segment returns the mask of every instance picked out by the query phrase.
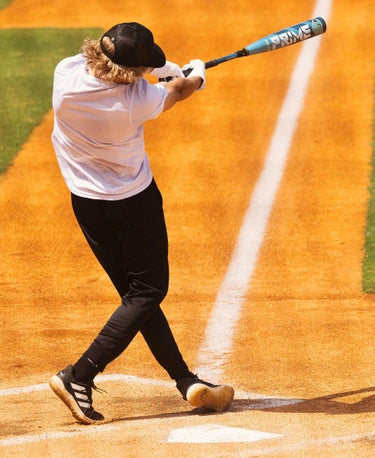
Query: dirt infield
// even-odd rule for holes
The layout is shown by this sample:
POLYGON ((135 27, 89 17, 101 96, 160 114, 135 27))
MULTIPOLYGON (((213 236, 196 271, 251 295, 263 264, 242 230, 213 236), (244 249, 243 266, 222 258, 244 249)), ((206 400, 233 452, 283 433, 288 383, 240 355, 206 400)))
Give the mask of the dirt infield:
MULTIPOLYGON (((0 450, 1 456, 119 456, 309 456, 372 456, 375 436, 375 363, 374 359, 375 299, 361 293, 361 271, 370 171, 375 63, 373 57, 371 30, 366 25, 374 22, 374 2, 365 0, 355 9, 349 0, 335 1, 332 6, 327 33, 322 40, 288 157, 233 338, 229 355, 221 367, 221 380, 234 385, 237 399, 228 413, 217 415, 191 409, 179 396, 173 385, 155 362, 138 336, 126 352, 108 368, 98 385, 109 393, 95 396, 95 405, 109 420, 101 426, 85 427, 78 425, 45 385, 50 376, 80 355, 119 302, 115 292, 88 249, 70 210, 69 195, 58 170, 50 141, 52 114, 47 113, 0 182, 1 290, 2 344, 0 374, 1 419, 0 450)), ((193 368, 198 364, 206 329, 232 255, 249 201, 264 167, 266 156, 302 45, 245 59, 209 70, 207 89, 146 126, 146 140, 153 170, 164 197, 170 241, 171 285, 163 307, 184 355, 193 368)), ((169 58, 181 64, 195 57, 207 60, 232 51, 271 31, 312 17, 315 1, 254 2, 194 1, 169 2, 147 1, 125 6, 119 15, 117 1, 76 2, 15 0, 0 13, 0 27, 108 27, 120 21, 136 20, 150 27, 169 58)))

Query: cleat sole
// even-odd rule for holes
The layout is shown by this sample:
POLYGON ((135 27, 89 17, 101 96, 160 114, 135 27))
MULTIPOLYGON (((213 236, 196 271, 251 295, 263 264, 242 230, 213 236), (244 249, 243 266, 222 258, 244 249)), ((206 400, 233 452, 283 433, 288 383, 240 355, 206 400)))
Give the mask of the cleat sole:
POLYGON ((189 403, 195 407, 203 407, 211 411, 222 412, 228 409, 234 398, 234 391, 232 387, 225 385, 220 385, 216 387, 209 387, 206 385, 199 383, 195 383, 189 387, 186 394, 186 398, 189 402, 189 403))

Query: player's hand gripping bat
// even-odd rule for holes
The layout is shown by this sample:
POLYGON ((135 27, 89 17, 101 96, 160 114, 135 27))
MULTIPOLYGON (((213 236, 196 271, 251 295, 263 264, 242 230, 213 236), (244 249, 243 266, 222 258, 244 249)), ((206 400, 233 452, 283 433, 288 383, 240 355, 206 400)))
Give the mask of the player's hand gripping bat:
MULTIPOLYGON (((314 18, 286 28, 268 35, 244 47, 243 49, 216 59, 211 60, 205 63, 205 68, 207 69, 236 58, 263 53, 274 50, 293 45, 294 44, 317 36, 326 32, 327 27, 324 19, 320 17, 314 18)), ((191 68, 183 71, 186 77, 191 72, 191 68)), ((163 80, 164 81, 168 80, 168 78, 163 80)))

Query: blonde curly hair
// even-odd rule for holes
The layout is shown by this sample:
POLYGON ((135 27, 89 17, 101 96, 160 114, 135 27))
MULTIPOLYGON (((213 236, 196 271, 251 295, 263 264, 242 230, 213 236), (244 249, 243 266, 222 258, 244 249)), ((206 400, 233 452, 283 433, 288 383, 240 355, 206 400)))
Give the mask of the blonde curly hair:
MULTIPOLYGON (((96 77, 108 83, 133 84, 140 80, 149 69, 149 67, 140 66, 136 67, 125 67, 112 62, 103 52, 100 45, 100 40, 86 38, 83 43, 81 50, 82 53, 87 60, 87 68, 93 72, 96 77)), ((102 43, 110 55, 114 55, 114 46, 110 38, 104 36, 102 43)))

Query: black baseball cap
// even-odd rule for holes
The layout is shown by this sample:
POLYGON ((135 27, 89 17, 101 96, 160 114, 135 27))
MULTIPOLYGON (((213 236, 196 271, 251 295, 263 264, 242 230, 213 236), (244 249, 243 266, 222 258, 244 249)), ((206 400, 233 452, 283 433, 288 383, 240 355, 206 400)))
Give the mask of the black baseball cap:
POLYGON ((118 24, 114 26, 106 32, 100 40, 101 49, 106 56, 115 63, 122 66, 131 67, 143 66, 157 68, 164 66, 166 62, 166 58, 163 51, 154 41, 152 32, 144 26, 136 22, 118 24), (115 51, 113 55, 108 52, 102 42, 104 37, 110 38, 114 45, 115 51))

